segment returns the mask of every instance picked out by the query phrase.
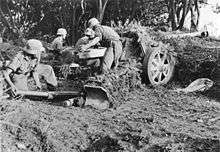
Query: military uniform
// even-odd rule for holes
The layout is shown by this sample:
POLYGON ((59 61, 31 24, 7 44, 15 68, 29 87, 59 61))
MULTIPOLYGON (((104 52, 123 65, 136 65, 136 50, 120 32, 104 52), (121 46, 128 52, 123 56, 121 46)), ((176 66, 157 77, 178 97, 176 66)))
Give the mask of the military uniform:
POLYGON ((102 71, 105 72, 109 71, 112 68, 117 68, 117 67, 119 63, 119 58, 121 57, 122 53, 122 44, 120 40, 120 36, 110 27, 106 26, 98 25, 94 27, 95 35, 95 36, 100 38, 100 40, 101 46, 106 47, 107 47, 107 49, 102 62, 102 71))
POLYGON ((80 52, 82 50, 80 50, 82 45, 88 44, 89 42, 89 37, 87 36, 85 36, 81 38, 77 41, 75 46, 76 52, 80 52))
MULTIPOLYGON (((76 51, 78 52, 82 51, 80 50, 82 45, 88 44, 90 41, 89 37, 87 36, 83 36, 85 37, 80 38, 77 42, 75 46, 76 51)), ((85 61, 86 63, 85 64, 89 66, 91 66, 97 68, 100 66, 100 59, 89 59, 85 61)))
POLYGON ((60 52, 63 48, 63 42, 64 44, 63 39, 60 35, 59 37, 55 38, 52 43, 52 48, 55 50, 60 52))
POLYGON ((40 75, 38 76, 43 76, 47 83, 53 86, 57 86, 57 80, 53 70, 51 66, 42 64, 39 64, 39 58, 37 59, 31 59, 26 56, 25 56, 23 52, 19 52, 14 58, 11 62, 7 67, 8 68, 9 68, 13 71, 12 74, 12 81, 18 90, 28 90, 27 81, 28 77, 30 76, 31 72, 36 72, 40 75))
POLYGON ((63 45, 64 41, 63 43, 63 38, 60 36, 59 36, 53 40, 52 45, 53 46, 51 46, 54 52, 53 53, 55 54, 56 58, 59 58, 60 54, 61 56, 61 52, 64 48, 63 45))

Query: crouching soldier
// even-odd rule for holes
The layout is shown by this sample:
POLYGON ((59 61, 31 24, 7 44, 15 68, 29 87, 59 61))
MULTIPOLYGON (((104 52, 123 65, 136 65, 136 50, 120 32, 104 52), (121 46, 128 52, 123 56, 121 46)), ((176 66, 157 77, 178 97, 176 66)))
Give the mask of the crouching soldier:
POLYGON ((120 37, 111 27, 100 25, 99 21, 95 18, 93 18, 88 21, 89 27, 95 31, 95 38, 92 40, 87 44, 82 46, 82 50, 85 50, 95 45, 100 42, 101 46, 106 47, 107 47, 107 49, 102 62, 101 65, 101 69, 103 73, 107 72, 112 68, 116 69, 119 63, 119 58, 121 57, 122 53, 122 44, 120 40, 120 37))
POLYGON ((59 59, 59 57, 64 49, 65 49, 64 45, 64 41, 66 37, 67 33, 66 29, 62 28, 59 28, 57 31, 57 37, 53 40, 52 45, 53 52, 55 56, 56 59, 59 59))
POLYGON ((28 87, 27 83, 28 78, 32 75, 36 83, 36 85, 40 90, 41 88, 41 84, 39 80, 39 76, 41 76, 46 80, 48 88, 50 91, 54 90, 57 85, 57 80, 55 76, 54 72, 51 66, 42 64, 40 64, 40 58, 41 52, 45 50, 42 44, 39 40, 33 39, 31 39, 27 41, 26 45, 23 49, 23 51, 17 53, 17 54, 14 58, 9 64, 3 72, 4 74, 5 79, 15 93, 16 93, 17 90, 22 90, 26 91, 29 90, 28 87))
MULTIPOLYGON (((95 35, 95 33, 91 28, 87 28, 84 33, 85 36, 79 39, 76 44, 75 47, 77 52, 80 52, 85 50, 81 50, 81 48, 82 46, 87 44, 94 39, 95 35)), ((100 59, 96 58, 94 59, 89 59, 85 61, 86 63, 86 65, 91 66, 97 70, 100 70, 98 69, 100 66, 100 59)), ((91 47, 92 48, 99 48, 97 47, 101 44, 98 44, 91 47)))

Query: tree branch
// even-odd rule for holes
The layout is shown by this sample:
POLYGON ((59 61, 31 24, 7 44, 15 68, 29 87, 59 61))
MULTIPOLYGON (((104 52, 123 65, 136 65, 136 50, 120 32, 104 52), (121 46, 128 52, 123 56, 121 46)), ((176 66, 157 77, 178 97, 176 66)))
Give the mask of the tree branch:
POLYGON ((3 12, 1 6, 0 8, 0 15, 3 20, 4 24, 5 22, 5 27, 6 25, 9 29, 10 30, 14 29, 12 28, 10 23, 9 22, 6 18, 4 13, 3 12))
POLYGON ((86 13, 85 12, 84 4, 84 0, 81 0, 80 5, 81 3, 82 14, 86 13))
MULTIPOLYGON (((100 13, 100 24, 102 22, 104 15, 105 11, 108 1, 109 0, 105 0, 105 1, 100 13)), ((99 0, 101 1, 103 0, 99 0)))

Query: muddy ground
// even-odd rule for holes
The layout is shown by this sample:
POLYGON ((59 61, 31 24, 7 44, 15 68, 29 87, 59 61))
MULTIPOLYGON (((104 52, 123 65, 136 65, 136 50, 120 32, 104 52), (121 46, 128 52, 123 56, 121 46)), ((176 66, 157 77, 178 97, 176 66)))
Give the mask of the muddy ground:
POLYGON ((155 88, 148 86, 137 87, 129 92, 124 99, 117 107, 107 110, 98 110, 91 107, 64 107, 56 103, 43 101, 35 101, 27 99, 13 100, 4 100, 0 101, 0 118, 1 152, 56 152, 85 151, 83 152, 100 151, 110 152, 125 151, 140 151, 153 152, 157 151, 162 152, 167 151, 177 152, 188 151, 218 152, 220 149, 220 107, 219 98, 212 98, 206 93, 179 94, 172 91, 175 86, 173 84, 166 87, 161 87, 155 88))
MULTIPOLYGON (((179 61, 177 72, 172 83, 164 87, 154 87, 147 85, 141 83, 140 73, 137 69, 132 67, 132 65, 126 66, 126 70, 122 69, 107 76, 107 79, 103 80, 103 86, 108 88, 114 99, 114 105, 111 109, 105 110, 100 110, 90 107, 63 107, 61 104, 44 100, 15 99, 9 100, 0 100, 0 152, 97 152, 101 151, 106 152, 143 152, 220 152, 220 105, 219 68, 211 75, 216 77, 210 77, 210 72, 199 71, 196 68, 195 72, 191 70, 191 64, 184 66, 179 61), (175 88, 183 87, 191 81, 187 76, 189 75, 191 79, 199 78, 202 74, 215 81, 215 86, 206 92, 200 93, 191 93, 187 94, 173 92, 175 88), (188 70, 188 74, 177 75, 182 70, 188 70)), ((57 90, 73 90, 83 84, 78 79, 70 81, 64 80, 60 81, 60 88, 57 90)), ((192 59, 182 58, 186 61, 191 62, 192 59)), ((213 69, 212 65, 206 69, 213 69)))

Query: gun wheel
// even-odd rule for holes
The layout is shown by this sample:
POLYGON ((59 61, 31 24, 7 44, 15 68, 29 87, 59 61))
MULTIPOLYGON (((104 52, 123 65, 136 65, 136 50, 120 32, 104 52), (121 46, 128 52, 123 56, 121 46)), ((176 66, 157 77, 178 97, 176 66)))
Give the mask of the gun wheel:
POLYGON ((145 74, 144 76, 148 78, 148 79, 152 85, 163 85, 168 83, 171 79, 173 75, 174 71, 174 66, 175 66, 172 55, 169 54, 168 51, 165 51, 161 49, 155 49, 147 55, 145 56, 144 61, 144 68, 145 74))

